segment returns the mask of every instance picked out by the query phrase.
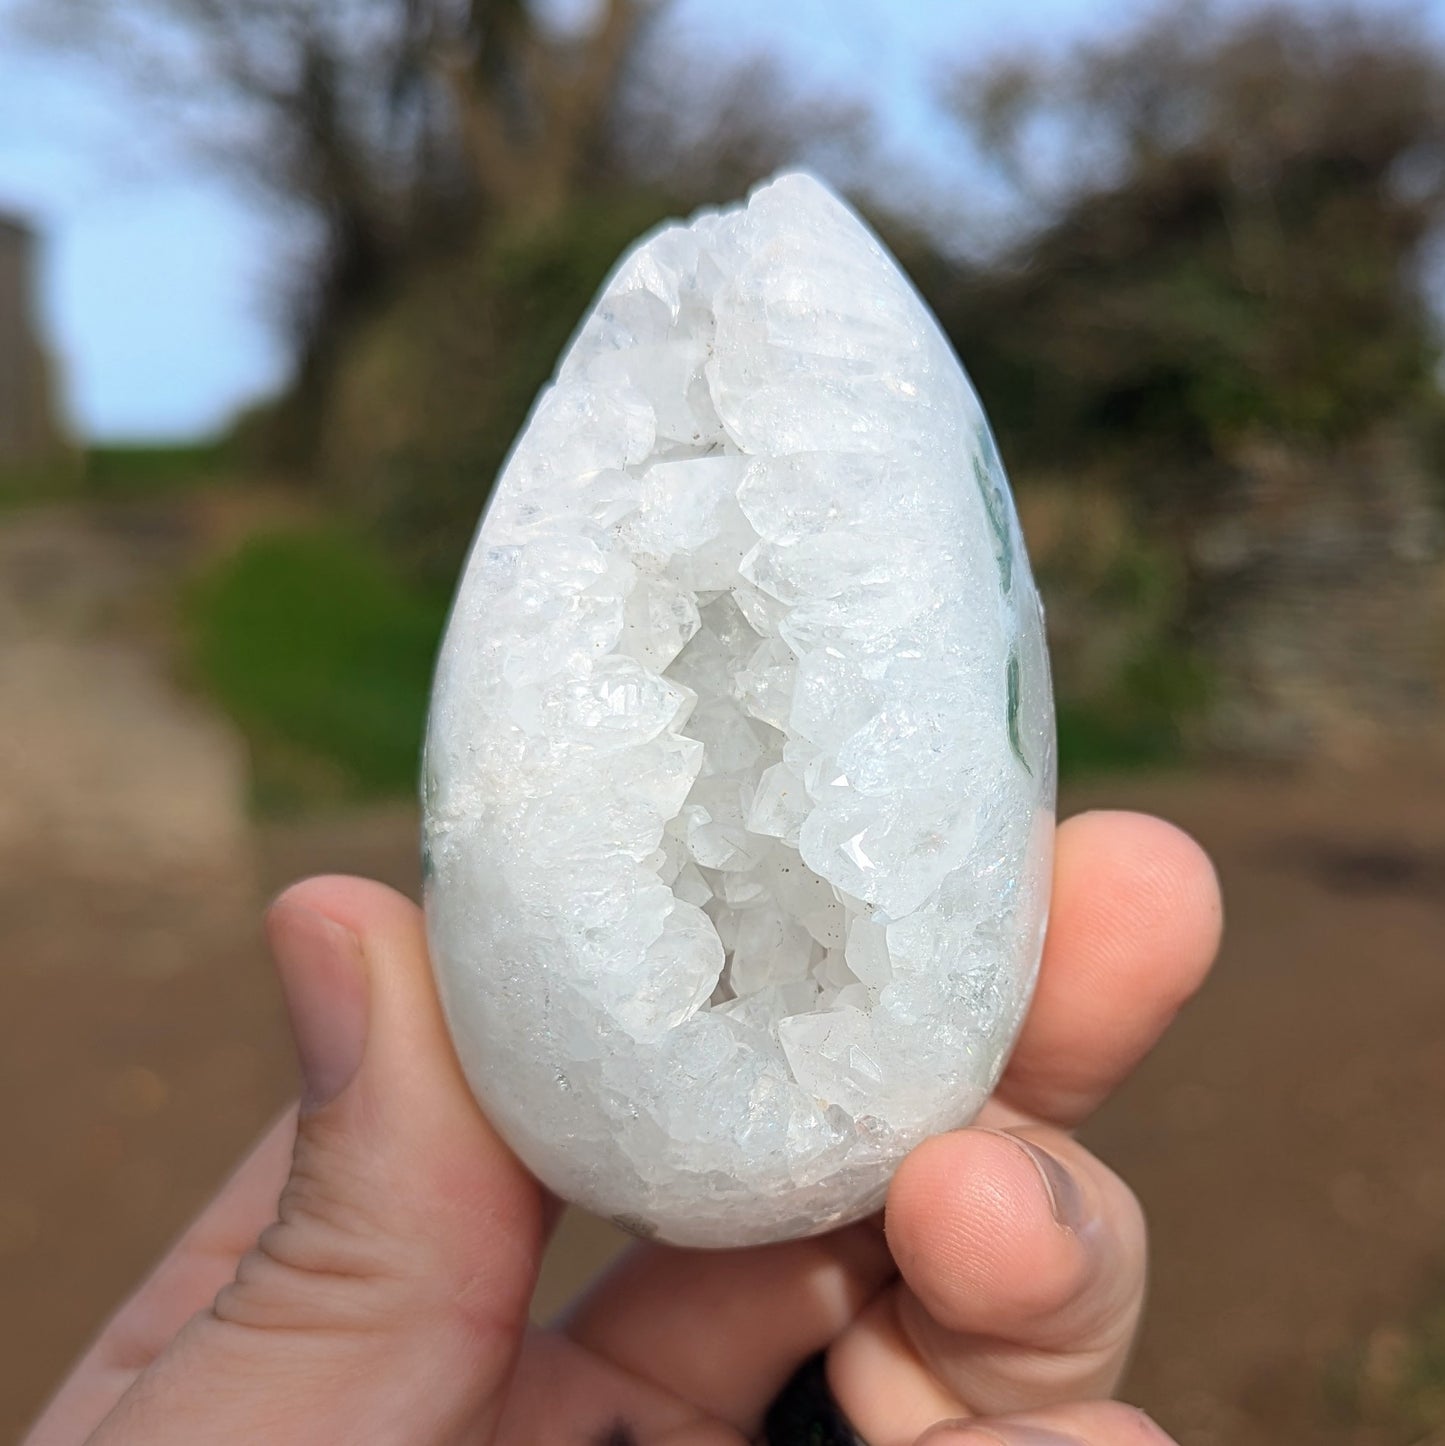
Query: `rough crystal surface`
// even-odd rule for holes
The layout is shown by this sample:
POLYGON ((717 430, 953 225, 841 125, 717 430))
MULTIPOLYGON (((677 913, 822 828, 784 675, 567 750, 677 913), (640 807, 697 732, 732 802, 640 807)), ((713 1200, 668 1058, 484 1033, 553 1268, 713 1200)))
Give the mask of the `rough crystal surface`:
POLYGON ((1053 714, 1041 617, 1003 471, 977 398, 928 309, 865 225, 815 179, 790 173, 757 190, 746 205, 663 228, 625 257, 577 334, 501 475, 466 569, 438 666, 426 758, 427 915, 441 991, 461 1061, 488 1114, 538 1176, 562 1195, 639 1231, 690 1245, 737 1245, 820 1231, 876 1208, 900 1156, 927 1134, 968 1121, 992 1089, 1028 1004, 1046 915, 1054 789, 1053 714))

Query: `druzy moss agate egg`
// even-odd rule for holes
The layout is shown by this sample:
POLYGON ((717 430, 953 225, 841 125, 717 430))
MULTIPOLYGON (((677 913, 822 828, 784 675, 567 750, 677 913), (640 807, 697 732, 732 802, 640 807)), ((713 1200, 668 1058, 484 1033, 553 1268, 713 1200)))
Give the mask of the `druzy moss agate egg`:
POLYGON ((537 1176, 563 1196, 640 1232, 684 1244, 720 1247, 822 1231, 876 1208, 901 1157, 927 1134, 968 1122, 991 1091, 1020 1025, 1035 976, 1047 906, 1055 772, 1050 684, 1040 610, 1003 471, 978 400, 936 322, 878 240, 842 202, 809 176, 783 175, 740 206, 657 231, 623 260, 574 338, 502 473, 464 573, 439 663, 425 756, 427 913, 440 990, 463 1068, 490 1118, 537 1176))

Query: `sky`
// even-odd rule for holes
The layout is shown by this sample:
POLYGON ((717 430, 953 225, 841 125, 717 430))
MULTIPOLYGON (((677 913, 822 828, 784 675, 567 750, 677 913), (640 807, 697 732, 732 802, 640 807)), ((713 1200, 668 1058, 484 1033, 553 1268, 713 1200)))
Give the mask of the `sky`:
MULTIPOLYGON (((298 244, 296 220, 279 214, 251 190, 159 141, 152 112, 90 66, 19 44, 12 19, 21 0, 0 0, 0 212, 20 213, 41 231, 39 311, 44 334, 59 360, 65 406, 77 435, 93 441, 188 439, 212 434, 242 407, 283 385, 288 361, 284 320, 277 312, 279 284, 298 244)), ((729 57, 771 53, 818 91, 859 98, 875 110, 884 150, 927 158, 931 145, 941 154, 941 121, 930 96, 945 59, 980 60, 1003 51, 1057 49, 1077 38, 1098 36, 1148 9, 1144 0, 1101 5, 1095 0, 711 0, 674 0, 673 24, 688 47, 729 57)), ((1445 0, 1425 0, 1425 7, 1445 32, 1445 0)), ((563 11, 585 10, 589 0, 552 0, 563 11)))

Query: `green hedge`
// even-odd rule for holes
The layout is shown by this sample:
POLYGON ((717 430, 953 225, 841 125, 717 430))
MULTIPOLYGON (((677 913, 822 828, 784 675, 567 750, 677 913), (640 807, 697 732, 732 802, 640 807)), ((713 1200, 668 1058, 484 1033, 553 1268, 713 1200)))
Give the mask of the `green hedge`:
POLYGON ((414 785, 434 651, 445 619, 445 601, 406 585, 378 549, 343 531, 309 530, 256 535, 197 582, 187 598, 192 666, 197 677, 245 731, 253 751, 256 803, 264 811, 287 811, 316 804, 408 792, 414 785))

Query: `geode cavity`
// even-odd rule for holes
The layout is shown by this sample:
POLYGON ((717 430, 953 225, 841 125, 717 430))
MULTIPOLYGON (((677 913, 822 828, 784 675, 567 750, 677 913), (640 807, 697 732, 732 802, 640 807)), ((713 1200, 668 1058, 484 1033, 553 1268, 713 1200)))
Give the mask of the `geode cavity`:
POLYGON ((427 915, 439 986, 464 1070, 492 1121, 546 1185, 590 1209, 677 1243, 730 1246, 816 1232, 876 1208, 899 1158, 925 1135, 969 1121, 994 1085, 1028 1004, 1047 909, 1055 768, 1050 686, 1040 610, 1003 471, 979 402, 936 322, 880 243, 845 205, 810 177, 788 174, 757 190, 745 206, 663 228, 625 257, 578 333, 504 468, 464 573, 439 663, 426 750, 427 915))

